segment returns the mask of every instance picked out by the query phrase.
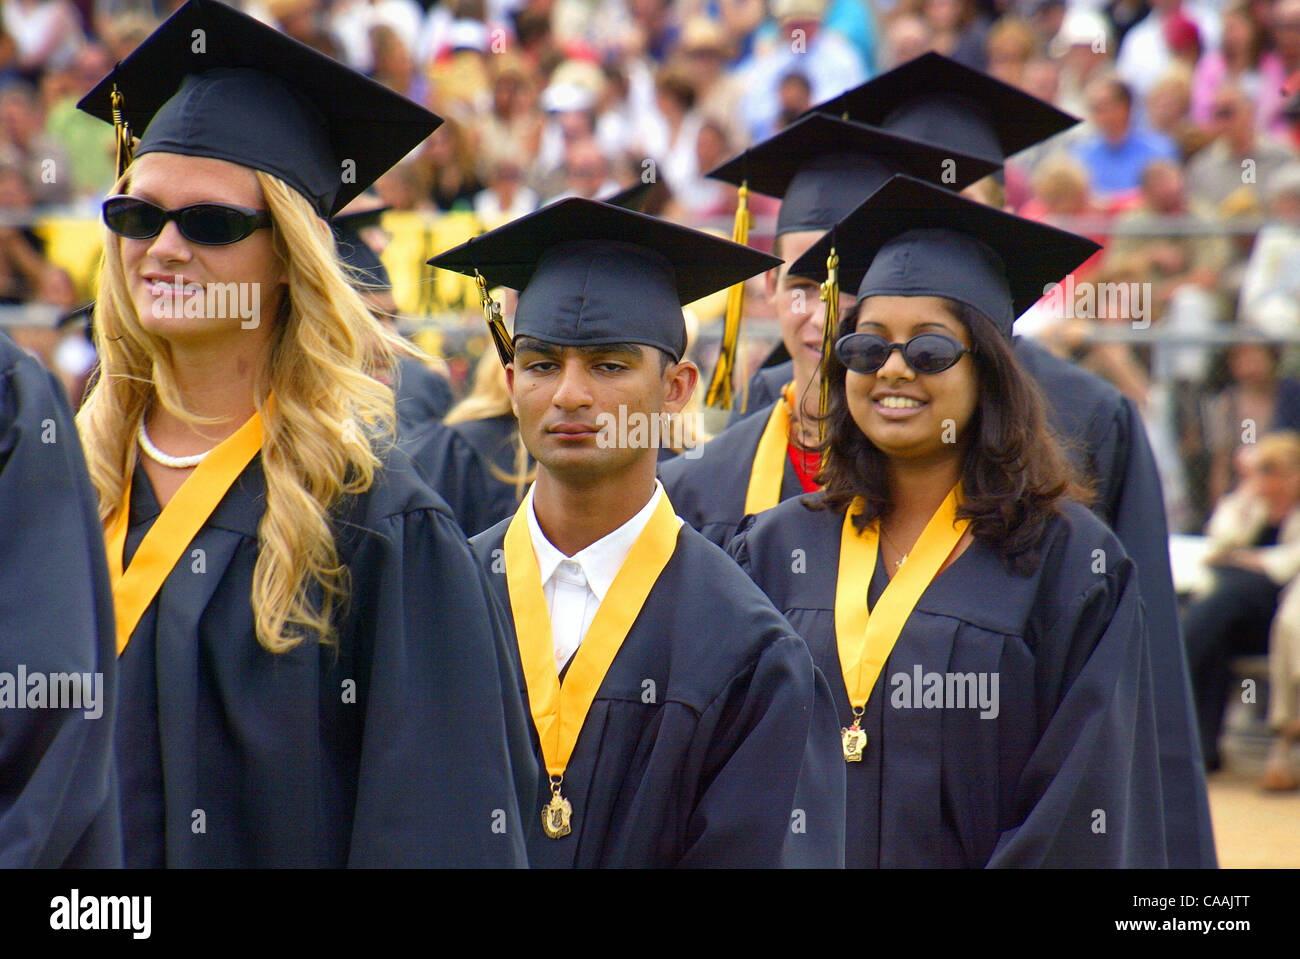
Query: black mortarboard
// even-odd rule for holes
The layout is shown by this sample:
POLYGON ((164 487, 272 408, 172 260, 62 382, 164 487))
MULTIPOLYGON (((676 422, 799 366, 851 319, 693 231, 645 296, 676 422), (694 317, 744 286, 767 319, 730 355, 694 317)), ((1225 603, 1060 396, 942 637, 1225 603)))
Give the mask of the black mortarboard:
POLYGON ((391 206, 381 205, 354 213, 340 214, 329 220, 335 239, 339 260, 348 267, 356 284, 364 289, 390 290, 392 286, 389 274, 379 255, 361 236, 362 230, 379 225, 381 215, 390 210, 391 206))
POLYGON ((337 233, 341 231, 357 233, 364 229, 379 226, 382 216, 392 209, 392 205, 378 205, 353 213, 341 213, 330 218, 331 228, 337 233))
POLYGON ((134 153, 164 152, 226 160, 271 173, 304 194, 323 218, 337 212, 429 135, 442 121, 435 115, 376 82, 240 12, 214 0, 188 0, 78 103, 79 108, 107 122, 114 123, 113 88, 122 95, 121 118, 140 139, 134 153))
POLYGON ((895 173, 906 173, 937 184, 949 177, 948 187, 958 190, 994 171, 1001 165, 949 148, 939 147, 865 125, 824 115, 809 115, 710 172, 708 177, 737 185, 748 182, 748 189, 783 199, 778 216, 776 235, 800 231, 826 231, 888 180, 895 173))
POLYGON ((839 255, 839 280, 843 289, 856 289, 858 301, 872 295, 937 296, 955 300, 983 312, 1009 337, 1013 321, 1044 296, 1046 286, 1058 281, 1101 248, 1093 240, 1007 213, 906 176, 895 176, 790 266, 790 272, 818 281, 826 276, 826 260, 833 246, 839 255))
POLYGON ((392 286, 391 279, 386 268, 378 254, 353 230, 335 226, 333 231, 339 259, 348 269, 354 284, 364 290, 391 290, 392 286))
POLYGON ((931 51, 812 108, 810 112, 842 116, 861 123, 882 127, 890 132, 942 147, 951 145, 995 164, 1078 123, 1079 119, 1028 93, 931 51))
POLYGON ((490 286, 505 286, 520 291, 514 322, 514 337, 526 336, 558 345, 591 345, 627 342, 655 346, 679 360, 687 345, 681 306, 779 265, 779 259, 741 245, 649 216, 593 200, 571 197, 554 203, 430 259, 430 265, 472 276, 480 272, 490 286))
POLYGON ((650 191, 655 184, 655 180, 650 182, 639 182, 629 187, 604 197, 598 198, 601 202, 639 212, 643 212, 650 191))

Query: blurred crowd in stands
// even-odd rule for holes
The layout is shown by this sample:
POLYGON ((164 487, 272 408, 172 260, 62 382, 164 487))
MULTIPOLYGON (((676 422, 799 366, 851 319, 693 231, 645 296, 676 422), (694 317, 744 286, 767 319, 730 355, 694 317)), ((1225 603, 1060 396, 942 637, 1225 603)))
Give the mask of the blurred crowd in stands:
MULTIPOLYGON (((656 183, 647 212, 729 233, 736 189, 704 177, 712 167, 796 119, 812 105, 931 48, 1032 92, 1083 118, 1083 124, 1009 161, 1005 176, 973 187, 981 199, 1094 236, 1106 247, 1072 279, 1098 296, 1037 307, 1018 327, 1113 382, 1141 408, 1158 455, 1173 530, 1199 531, 1222 495, 1236 484, 1235 451, 1275 428, 1300 428, 1300 357, 1286 342, 1300 327, 1300 0, 509 0, 242 0, 236 5, 432 108, 448 122, 376 185, 381 202, 428 224, 454 218, 461 234, 494 227, 566 193, 600 197, 641 181, 656 183)), ((94 360, 84 338, 55 333, 52 320, 89 299, 98 240, 97 205, 113 183, 113 131, 75 109, 76 101, 178 4, 165 0, 3 0, 0 58, 0 323, 74 385, 94 360)), ((460 239, 432 229, 411 251, 409 277, 389 263, 402 312, 467 332, 433 341, 461 380, 484 345, 475 300, 465 296, 449 318, 445 301, 400 289, 401 282, 436 288, 421 260, 460 239)), ((751 364, 776 340, 761 295, 747 300, 751 364)), ((718 310, 702 309, 698 359, 708 372, 718 310)), ((763 245, 777 201, 755 195, 753 243, 763 245)))

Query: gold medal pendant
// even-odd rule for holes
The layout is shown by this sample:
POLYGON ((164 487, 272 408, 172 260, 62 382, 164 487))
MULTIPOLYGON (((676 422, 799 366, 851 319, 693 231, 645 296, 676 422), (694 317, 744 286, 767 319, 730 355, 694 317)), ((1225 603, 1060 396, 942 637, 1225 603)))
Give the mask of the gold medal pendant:
POLYGON ((842 728, 842 740, 845 762, 862 762, 863 754, 867 739, 865 731, 859 729, 855 721, 854 727, 842 728))
POLYGON ((543 827, 547 838, 558 839, 570 834, 571 828, 572 807, 569 801, 562 796, 560 792, 561 779, 553 778, 551 782, 552 798, 543 808, 542 813, 543 827))
POLYGON ((867 734, 860 726, 860 720, 866 707, 858 707, 853 710, 855 719, 849 728, 842 728, 842 743, 845 761, 850 763, 855 762, 861 762, 863 758, 863 752, 867 742, 867 734))

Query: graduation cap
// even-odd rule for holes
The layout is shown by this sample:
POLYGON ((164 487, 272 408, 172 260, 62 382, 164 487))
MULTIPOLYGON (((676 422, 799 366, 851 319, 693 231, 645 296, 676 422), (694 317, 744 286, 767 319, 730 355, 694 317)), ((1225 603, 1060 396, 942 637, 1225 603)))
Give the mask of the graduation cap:
POLYGON ((819 280, 827 275, 826 261, 832 247, 838 249, 840 282, 847 288, 856 288, 858 301, 873 295, 938 296, 964 303, 986 314, 1009 338, 1013 321, 1044 296, 1045 287, 1056 282, 1101 248, 1087 238, 1010 214, 901 174, 892 179, 812 247, 789 269, 797 274, 819 280))
POLYGON ((958 190, 995 171, 1001 164, 972 154, 928 143, 866 125, 821 114, 811 114, 706 174, 712 178, 782 199, 776 230, 777 235, 797 231, 827 231, 897 172, 938 184, 949 174, 948 187, 958 190))
POLYGON ((812 108, 810 112, 838 115, 936 146, 949 145, 999 165, 1008 157, 1076 125, 1079 119, 1032 95, 931 51, 812 108))
POLYGON ((658 179, 648 182, 639 182, 629 187, 607 196, 596 198, 604 203, 643 213, 652 212, 651 208, 661 209, 665 204, 669 196, 669 192, 662 182, 658 179))
POLYGON ((226 160, 275 175, 307 197, 322 218, 337 212, 437 128, 441 118, 376 82, 217 0, 188 0, 77 104, 82 110, 115 125, 119 132, 119 165, 143 153, 164 152, 226 160), (133 152, 129 138, 143 130, 133 152))
POLYGON ((381 217, 392 209, 392 205, 378 205, 353 213, 342 213, 329 218, 330 226, 337 233, 342 232, 359 233, 364 229, 380 226, 381 217))
POLYGON ((353 283, 365 292, 371 290, 392 290, 392 284, 390 276, 380 257, 369 244, 364 241, 358 233, 352 230, 335 227, 334 232, 336 249, 340 260, 347 268, 353 283))
POLYGON ((377 252, 362 238, 361 231, 379 225, 381 216, 393 207, 386 205, 379 205, 359 212, 336 215, 329 220, 340 261, 348 268, 355 284, 364 290, 392 290, 391 277, 377 252))
MULTIPOLYGON (((686 348, 686 333, 681 306, 778 265, 780 260, 760 251, 646 215, 593 200, 571 196, 460 245, 428 261, 431 265, 478 278, 483 293, 487 284, 520 290, 513 333, 558 345, 642 344, 658 348, 679 360, 686 348)), ((502 327, 492 331, 504 364, 514 355, 502 327)), ((490 325, 500 320, 489 315, 490 325)))

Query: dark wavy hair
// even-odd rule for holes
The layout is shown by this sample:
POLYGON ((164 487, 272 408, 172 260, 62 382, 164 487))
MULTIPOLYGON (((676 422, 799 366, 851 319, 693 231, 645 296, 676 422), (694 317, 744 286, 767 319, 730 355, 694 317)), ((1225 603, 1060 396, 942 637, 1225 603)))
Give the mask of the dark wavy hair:
MULTIPOLYGON (((1038 545, 1049 520, 1059 513, 1059 502, 1064 496, 1090 504, 1093 492, 1077 475, 1046 422, 1044 401, 1036 384, 1017 362, 1011 342, 982 311, 946 300, 949 311, 970 330, 978 374, 979 396, 976 410, 966 430, 961 473, 963 499, 958 516, 971 519, 971 535, 1000 554, 1009 570, 1024 575, 1036 566, 1038 545)), ((825 496, 809 505, 845 512, 855 497, 864 499, 865 509, 854 521, 859 529, 893 511, 886 476, 887 457, 867 439, 851 416, 846 397, 846 369, 832 352, 826 372, 830 395, 822 446, 823 464, 817 478, 825 496)), ((841 318, 837 339, 856 330, 859 307, 855 304, 841 318)))

